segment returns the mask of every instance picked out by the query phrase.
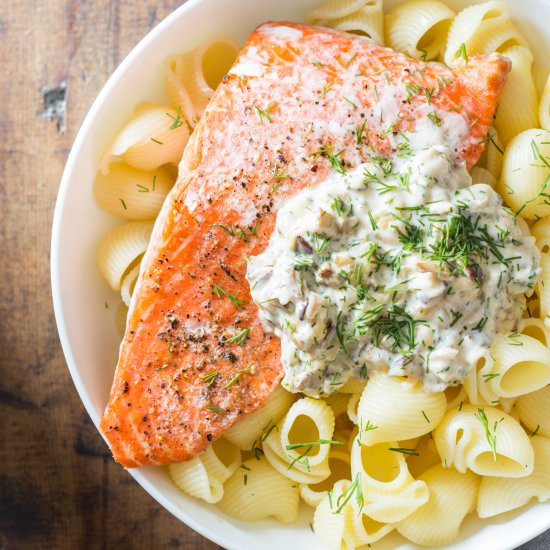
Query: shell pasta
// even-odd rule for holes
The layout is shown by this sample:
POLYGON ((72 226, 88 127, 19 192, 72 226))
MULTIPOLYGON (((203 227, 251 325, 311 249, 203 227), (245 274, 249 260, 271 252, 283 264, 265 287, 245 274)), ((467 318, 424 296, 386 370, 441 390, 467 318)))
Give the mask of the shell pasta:
POLYGON ((550 439, 550 419, 548 412, 550 409, 550 385, 537 391, 518 398, 516 405, 516 411, 521 422, 530 430, 531 434, 539 434, 550 439))
POLYGON ((443 52, 447 33, 455 14, 450 8, 443 3, 436 0, 416 0, 404 3, 391 10, 385 17, 385 28, 386 44, 393 49, 404 53, 412 57, 425 60, 431 60, 438 59, 443 52))
POLYGON ((103 163, 103 170, 106 174, 109 169, 109 163, 116 159, 121 159, 131 166, 144 171, 154 170, 166 163, 177 164, 180 160, 184 149, 189 137, 189 130, 179 111, 166 106, 143 103, 136 107, 134 115, 130 121, 117 137, 105 157, 103 163))
POLYGON ((130 270, 143 254, 147 247, 153 227, 153 222, 139 222, 135 221, 117 226, 104 236, 98 248, 97 255, 97 263, 104 277, 110 285, 113 290, 118 291, 121 289, 122 280, 125 273, 130 270))
POLYGON ((351 474, 351 469, 350 464, 351 458, 348 451, 335 447, 330 451, 328 463, 330 471, 330 476, 321 482, 307 485, 302 485, 300 491, 301 498, 309 505, 316 508, 334 486, 336 482, 342 479, 349 479, 351 474))
POLYGON ((543 161, 550 155, 550 133, 540 129, 533 128, 516 135, 510 142, 506 148, 503 160, 502 176, 497 189, 512 209, 524 218, 535 220, 546 217, 550 214, 550 206, 544 195, 548 176, 550 171, 543 161))
POLYGON ((500 479, 484 477, 481 482, 477 506, 478 515, 482 518, 491 517, 520 507, 528 503, 531 499, 536 498, 541 502, 550 499, 550 440, 536 435, 531 441, 534 450, 535 462, 533 473, 525 478, 514 478, 500 479))
POLYGON ((295 402, 279 425, 264 438, 264 453, 271 465, 282 474, 299 483, 314 483, 323 481, 331 474, 328 465, 329 459, 330 443, 334 430, 335 421, 333 409, 324 402, 311 399, 306 397, 295 402))
POLYGON ((506 47, 517 45, 526 45, 526 41, 519 33, 510 19, 509 10, 503 2, 497 1, 491 1, 474 5, 466 8, 459 13, 453 21, 448 34, 444 60, 447 65, 452 66, 461 54, 461 45, 464 45, 467 54, 480 53, 489 54, 495 52, 500 52, 506 47))
POLYGON ((165 73, 165 85, 168 98, 173 107, 180 110, 191 127, 196 125, 215 89, 231 66, 237 55, 237 46, 232 40, 224 39, 216 39, 200 46, 189 52, 172 55, 167 61, 165 73))
POLYGON ((487 363, 478 373, 478 385, 487 402, 498 401, 499 398, 511 398, 530 393, 550 384, 550 351, 546 345, 531 337, 524 334, 513 334, 500 337, 492 347, 491 354, 493 361, 487 363))
POLYGON ((471 473, 461 474, 454 470, 437 465, 420 475, 419 479, 428 485, 429 491, 429 499, 426 503, 397 525, 398 532, 413 542, 428 546, 441 546, 452 542, 457 539, 460 526, 466 515, 475 509, 479 483, 479 477, 471 473))
POLYGON ((533 450, 528 437, 517 421, 502 411, 492 407, 479 408, 466 404, 462 409, 458 408, 448 412, 435 430, 434 439, 443 464, 448 468, 452 466, 461 474, 469 470, 479 475, 516 478, 528 476, 532 473, 534 463, 533 450))
POLYGON ((311 23, 332 28, 336 30, 351 32, 362 36, 376 44, 384 45, 383 21, 382 0, 329 0, 318 8, 309 13, 308 19, 311 23))
POLYGON ((546 82, 546 84, 541 93, 540 99, 539 110, 540 127, 550 132, 550 75, 546 82))
POLYGON ((152 171, 141 171, 122 163, 111 164, 108 174, 98 173, 94 186, 94 198, 100 206, 112 214, 131 220, 153 220, 160 210, 166 196, 175 180, 168 170, 162 168, 152 171))
POLYGON ((260 438, 265 437, 265 432, 271 429, 273 425, 279 421, 286 413, 295 399, 293 395, 279 387, 272 394, 264 407, 255 413, 248 416, 238 423, 230 430, 225 434, 225 438, 233 443, 242 450, 251 450, 255 442, 260 438))
POLYGON ((396 523, 407 517, 428 500, 429 494, 426 484, 413 478, 408 469, 404 456, 396 442, 386 444, 381 443, 370 446, 364 445, 360 444, 352 445, 351 460, 352 478, 360 480, 364 503, 360 511, 376 521, 383 523, 396 523))
POLYGON ((358 483, 357 479, 352 482, 343 478, 335 484, 332 492, 323 499, 316 509, 313 521, 313 529, 328 548, 354 548, 375 542, 393 530, 395 526, 375 521, 366 514, 358 513, 352 504, 350 497, 357 491, 358 483))
POLYGON ((516 45, 501 52, 512 61, 512 70, 508 76, 506 84, 500 98, 499 107, 495 120, 495 127, 498 131, 500 137, 505 144, 519 133, 538 126, 538 110, 539 106, 537 93, 532 76, 532 70, 533 56, 529 48, 522 45, 516 45))
POLYGON ((371 378, 361 396, 358 407, 358 420, 360 440, 364 444, 371 445, 375 443, 405 440, 420 436, 432 431, 442 418, 446 408, 446 399, 444 393, 425 393, 421 387, 413 386, 408 382, 381 374, 375 374, 371 378))
POLYGON ((169 473, 177 486, 187 493, 210 503, 218 502, 223 496, 223 484, 237 469, 241 461, 241 453, 235 446, 222 438, 216 442, 202 453, 189 461, 169 465, 169 473))
POLYGON ((243 521, 256 521, 270 517, 274 517, 282 523, 290 523, 296 520, 298 514, 299 494, 299 489, 297 485, 271 467, 265 458, 251 458, 242 464, 225 483, 223 497, 218 504, 221 510, 231 516, 243 521))

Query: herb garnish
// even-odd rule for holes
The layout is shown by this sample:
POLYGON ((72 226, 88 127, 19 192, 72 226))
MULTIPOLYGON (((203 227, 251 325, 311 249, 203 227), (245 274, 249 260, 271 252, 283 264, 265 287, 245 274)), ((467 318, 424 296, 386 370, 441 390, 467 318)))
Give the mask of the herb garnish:
POLYGON ((286 450, 292 450, 306 447, 310 447, 317 446, 325 444, 334 445, 341 445, 344 443, 339 441, 321 439, 316 441, 302 443, 290 444, 286 446, 286 450))
POLYGON ((243 373, 250 373, 252 369, 248 368, 246 369, 242 369, 238 370, 236 375, 224 386, 224 389, 228 389, 232 386, 239 380, 243 373))
POLYGON ((486 438, 489 445, 492 451, 495 463, 497 461, 496 440, 496 433, 491 433, 486 414, 483 408, 479 408, 475 415, 482 425, 484 429, 486 438))
POLYGON ((420 456, 418 451, 414 449, 406 448, 388 448, 389 451, 396 452, 403 454, 414 456, 420 456))
POLYGON ((468 60, 468 56, 465 43, 461 43, 456 53, 454 54, 458 57, 461 57, 467 64, 468 60))
POLYGON ((213 412, 219 416, 224 417, 226 416, 224 411, 222 408, 216 407, 212 407, 208 406, 210 407, 205 407, 209 410, 213 412))
POLYGON ((226 297, 231 300, 232 303, 239 309, 244 309, 248 302, 248 301, 238 298, 235 294, 231 294, 220 286, 216 284, 212 286, 212 287, 218 298, 226 297))
POLYGON ((354 130, 355 141, 356 145, 359 145, 363 137, 364 129, 367 121, 363 121, 362 125, 354 130))
POLYGON ((436 126, 440 127, 442 123, 442 122, 436 111, 433 111, 433 112, 427 115, 427 116, 436 126))
POLYGON ((175 117, 169 113, 166 113, 167 116, 173 120, 173 122, 170 127, 169 129, 172 130, 176 129, 182 126, 184 122, 181 116, 181 107, 178 106, 176 115, 175 117))
POLYGON ((273 121, 272 120, 271 115, 276 108, 276 103, 273 102, 269 104, 267 108, 263 109, 259 108, 258 106, 254 105, 255 110, 261 123, 263 124, 265 119, 269 122, 273 121))
POLYGON ((225 343, 229 344, 231 343, 235 343, 239 346, 242 346, 246 340, 250 331, 250 328, 246 328, 241 331, 230 338, 225 340, 225 343))
POLYGON ((364 498, 361 485, 361 477, 360 472, 358 472, 352 483, 347 490, 339 496, 336 502, 337 509, 332 513, 336 514, 340 514, 354 494, 358 508, 358 513, 360 514, 364 506, 364 498))
POLYGON ((210 387, 214 382, 219 374, 218 371, 214 371, 210 373, 209 373, 203 377, 203 379, 206 383, 207 381, 207 387, 210 387))

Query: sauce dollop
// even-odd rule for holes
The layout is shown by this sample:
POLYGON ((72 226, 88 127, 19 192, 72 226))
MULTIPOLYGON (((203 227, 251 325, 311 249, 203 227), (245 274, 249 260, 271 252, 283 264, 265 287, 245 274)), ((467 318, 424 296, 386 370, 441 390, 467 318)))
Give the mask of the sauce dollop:
POLYGON ((278 213, 276 227, 266 250, 249 261, 247 277, 264 328, 281 338, 281 358, 285 373, 282 384, 287 390, 317 397, 335 392, 351 378, 366 379, 372 370, 386 370, 388 374, 422 380, 425 391, 439 391, 462 382, 499 333, 516 330, 525 311, 525 295, 532 292, 539 270, 539 254, 525 224, 503 206, 501 197, 488 185, 473 183, 463 163, 454 159, 450 147, 435 145, 397 159, 374 157, 348 173, 334 171, 321 185, 303 190, 288 200, 278 213))

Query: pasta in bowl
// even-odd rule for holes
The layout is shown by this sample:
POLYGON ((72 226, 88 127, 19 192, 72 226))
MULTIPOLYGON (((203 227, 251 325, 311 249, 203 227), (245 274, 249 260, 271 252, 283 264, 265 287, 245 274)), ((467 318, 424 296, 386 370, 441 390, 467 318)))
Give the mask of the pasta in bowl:
MULTIPOLYGON (((199 462, 194 466, 200 471, 204 472, 208 483, 208 487, 204 493, 202 489, 187 489, 192 495, 195 490, 195 496, 199 496, 206 495, 205 500, 209 501, 217 500, 220 495, 220 485, 227 489, 227 496, 224 493, 220 500, 220 506, 222 510, 231 511, 231 502, 235 502, 235 499, 242 498, 246 498, 247 493, 249 497, 252 493, 251 487, 256 487, 255 483, 260 483, 260 485, 270 479, 274 480, 272 485, 277 487, 282 491, 275 500, 275 504, 287 503, 278 511, 274 510, 270 513, 282 521, 291 521, 295 513, 294 510, 298 509, 297 504, 301 493, 306 494, 308 490, 313 492, 320 488, 319 484, 326 480, 326 472, 332 472, 331 468, 326 466, 331 462, 331 454, 340 451, 340 464, 346 464, 346 458, 345 446, 351 442, 352 444, 349 454, 350 468, 349 474, 344 474, 345 477, 340 478, 343 482, 339 484, 337 479, 333 480, 333 488, 331 492, 332 497, 336 502, 336 509, 341 508, 340 513, 334 514, 334 508, 331 504, 327 509, 327 502, 328 496, 324 495, 321 500, 317 502, 318 516, 317 524, 325 526, 330 526, 332 521, 336 522, 326 533, 327 540, 332 544, 338 543, 334 537, 339 537, 338 533, 347 540, 346 544, 350 545, 352 544, 356 545, 365 544, 378 536, 384 535, 388 530, 392 530, 395 524, 401 524, 396 527, 398 531, 414 539, 415 536, 411 530, 406 527, 408 517, 415 518, 414 514, 420 514, 421 517, 422 510, 430 510, 430 504, 429 495, 435 493, 439 490, 444 491, 446 487, 452 487, 452 480, 445 473, 441 473, 441 467, 437 469, 437 462, 433 462, 433 458, 442 453, 441 448, 441 444, 437 445, 438 438, 435 435, 436 445, 436 449, 430 448, 430 443, 428 433, 431 431, 430 424, 438 425, 441 418, 445 419, 444 410, 446 407, 445 402, 452 402, 451 396, 442 401, 442 393, 436 400, 437 402, 432 404, 423 402, 414 404, 414 400, 410 405, 407 397, 412 389, 399 382, 396 387, 390 390, 380 390, 382 397, 385 391, 389 391, 392 398, 406 406, 412 407, 407 415, 400 417, 398 411, 389 411, 383 409, 383 404, 388 402, 388 398, 383 397, 377 402, 375 397, 364 399, 360 394, 373 392, 375 396, 379 384, 377 376, 371 378, 363 390, 360 382, 350 394, 343 393, 343 395, 351 396, 348 403, 343 399, 335 397, 330 397, 327 402, 328 404, 312 411, 311 406, 315 403, 306 398, 301 398, 294 402, 292 406, 289 400, 284 393, 286 401, 280 409, 273 409, 272 416, 266 418, 260 423, 260 419, 254 419, 253 415, 250 416, 248 422, 257 425, 248 428, 248 432, 239 436, 247 438, 253 437, 253 441, 241 443, 233 441, 229 431, 226 437, 229 443, 222 442, 218 445, 213 446, 211 451, 207 451, 210 457, 200 455, 195 462, 199 462), (368 438, 373 438, 377 433, 376 438, 383 438, 376 441, 372 440, 367 442, 373 449, 372 455, 379 458, 371 464, 369 455, 365 456, 356 450, 363 448, 356 444, 353 447, 353 443, 358 436, 354 434, 354 430, 358 431, 361 430, 362 434, 368 438), (395 470, 399 472, 396 477, 389 478, 376 470, 376 463, 385 461, 395 465, 395 470), (263 440, 265 436, 265 441, 261 441, 262 452, 266 455, 259 456, 260 460, 256 460, 256 456, 249 458, 242 456, 239 461, 239 449, 250 452, 254 448, 261 448, 257 446, 253 447, 254 441, 258 439, 263 440), (402 418, 408 419, 414 411, 419 418, 415 422, 414 430, 408 431, 397 421, 393 427, 391 424, 396 419, 402 418), (426 469, 417 462, 414 475, 408 469, 413 467, 414 459, 418 458, 415 453, 418 453, 423 459, 424 455, 432 461, 426 469), (298 479, 290 479, 290 483, 283 480, 288 480, 288 468, 285 464, 289 465, 288 458, 289 453, 291 456, 291 462, 297 459, 295 463, 299 467, 293 469, 292 475, 298 479), (336 412, 340 410, 344 411, 350 409, 350 416, 356 418, 356 425, 341 415, 336 416, 336 412), (368 509, 368 514, 362 514, 370 519, 363 520, 361 524, 357 523, 357 518, 362 516, 358 512, 368 509), (386 418, 390 421, 385 435, 377 435, 382 433, 383 422, 386 418), (378 402, 381 404, 381 410, 378 414, 375 410, 369 410, 378 402), (302 465, 301 469, 299 462, 305 458, 308 460, 309 467, 302 465), (360 494, 363 494, 363 505, 361 506, 356 497, 360 494), (249 487, 248 492, 242 495, 242 486, 249 487), (422 449, 427 448, 426 453, 422 453, 417 449, 422 449), (321 441, 332 441, 338 443, 321 443, 321 441), (241 465, 248 467, 251 473, 245 468, 240 468, 241 465), (254 472, 253 465, 261 472, 254 472), (308 453, 300 458, 300 456, 309 449, 308 453), (426 490, 433 486, 432 493, 426 490), (302 414, 296 414, 296 411, 302 411, 302 414), (304 434, 311 434, 306 439, 304 434), (323 512, 328 519, 324 520, 323 512), (331 413, 332 411, 333 420, 331 421, 331 413), (415 506, 418 512, 413 511, 415 506), (279 469, 274 465, 279 464, 279 469), (419 438, 419 442, 413 440, 419 438), (238 461, 237 469, 234 469, 238 461), (246 475, 246 486, 244 481, 246 475), (371 428, 376 425, 376 429, 371 428), (225 505, 223 502, 227 498, 225 505), (346 500, 346 505, 342 506, 346 500), (425 425, 421 424, 420 419, 425 425), (365 429, 370 426, 371 429, 365 429), (247 462, 251 460, 256 462, 247 462), (272 427, 276 425, 276 429, 272 427), (403 505, 406 501, 407 505, 403 505), (408 439, 412 441, 405 441, 408 439)), ((485 359, 484 365, 480 365, 479 374, 468 381, 464 388, 466 395, 459 399, 455 406, 460 408, 460 403, 463 403, 462 411, 467 412, 472 412, 467 421, 476 421, 475 428, 472 427, 472 438, 479 443, 481 433, 481 443, 490 446, 482 451, 482 465, 486 466, 491 464, 491 459, 492 449, 490 443, 491 437, 495 437, 496 429, 493 424, 501 418, 493 418, 491 407, 494 401, 501 399, 503 407, 506 409, 503 414, 507 414, 517 424, 514 415, 517 416, 513 401, 518 395, 512 395, 514 391, 518 392, 517 387, 521 380, 516 380, 519 376, 513 376, 513 364, 509 365, 504 365, 502 360, 495 359, 494 364, 490 365, 491 357, 485 359), (510 372, 509 378, 513 381, 508 384, 498 383, 505 379, 504 374, 510 372), (471 406, 475 409, 464 409, 465 406, 471 406), (493 395, 497 395, 496 399, 490 399, 493 395), (484 428, 487 424, 487 430, 484 428), (488 433, 490 437, 486 437, 488 433), (500 381, 498 379, 502 377, 500 381)), ((120 261, 117 269, 112 270, 108 269, 103 269, 107 273, 114 273, 109 281, 115 289, 117 287, 125 289, 126 302, 131 294, 133 284, 133 279, 137 274, 135 269, 139 262, 139 257, 145 247, 142 243, 147 243, 148 237, 148 232, 151 228, 151 224, 146 221, 132 221, 135 220, 147 220, 150 214, 144 214, 142 218, 135 218, 133 213, 132 215, 130 225, 125 231, 128 231, 128 236, 120 237, 120 241, 126 243, 130 242, 130 253, 125 257, 130 259, 127 265, 121 265, 128 260, 120 261)), ((354 11, 352 13, 353 17, 349 18, 349 14, 335 13, 314 13, 313 16, 322 20, 324 25, 331 26, 331 21, 335 26, 340 25, 340 30, 355 30, 365 35, 370 39, 375 39, 376 35, 380 36, 380 30, 376 31, 374 27, 370 27, 369 22, 372 18, 372 11, 367 10, 363 10, 357 18, 354 11)), ((532 385, 527 388, 532 391, 542 391, 547 383, 545 376, 544 362, 535 350, 532 360, 526 361, 526 368, 530 369, 532 375, 528 377, 527 383, 532 385), (538 377, 539 381, 533 380, 538 377), (539 384, 538 388, 535 384, 539 384)), ((542 346, 547 345, 542 343, 541 338, 544 338, 544 323, 542 326, 536 327, 532 325, 530 330, 526 336, 520 335, 512 337, 512 343, 505 342, 503 345, 511 346, 512 352, 521 347, 527 348, 536 346, 535 342, 537 342, 542 346), (517 343, 518 338, 523 345, 519 346, 517 343), (529 336, 534 342, 528 339, 529 336)), ((503 182, 494 166, 498 166, 499 161, 496 155, 498 151, 497 147, 503 147, 499 144, 498 139, 502 139, 505 146, 507 141, 505 129, 503 138, 496 138, 496 134, 490 134, 492 138, 488 140, 491 145, 497 144, 492 152, 492 147, 488 147, 484 159, 482 159, 483 166, 480 168, 492 174, 498 174, 493 177, 503 182)), ((155 173, 148 183, 144 183, 145 180, 140 180, 140 184, 144 189, 137 187, 128 191, 133 191, 135 196, 138 193, 147 194, 151 197, 157 192, 165 192, 160 184, 162 180, 162 174, 155 173), (159 185, 157 188, 157 177, 159 181, 159 185), (148 191, 144 191, 145 187, 148 191)), ((117 158, 116 162, 126 163, 131 168, 122 165, 123 171, 127 172, 131 169, 140 170, 140 173, 149 171, 155 171, 159 168, 149 165, 131 166, 131 162, 135 162, 132 156, 125 153, 130 149, 115 149, 115 154, 123 158, 117 158)), ((171 139, 179 134, 183 135, 185 128, 183 124, 179 125, 184 117, 182 105, 177 105, 175 111, 165 110, 173 116, 170 119, 170 126, 174 125, 177 126, 165 134, 171 139)), ((528 451, 523 455, 519 456, 506 456, 507 460, 513 462, 528 461, 532 461, 531 467, 535 464, 534 460, 535 446, 531 444, 532 454, 531 456, 528 451)), ((472 480, 470 494, 477 494, 481 490, 477 487, 479 479, 471 476, 479 475, 479 473, 468 473, 470 469, 466 468, 466 471, 462 474, 472 480)), ((526 48, 519 38, 506 38, 503 43, 511 48, 526 48)), ((165 475, 159 472, 155 472, 147 475, 157 476, 160 487, 163 487, 170 492, 170 485, 167 479, 161 476, 165 475)), ((154 110, 154 105, 162 104, 161 98, 157 97, 150 97, 151 105, 147 107, 152 109, 146 112, 153 115, 161 110, 154 110)), ((172 472, 174 479, 179 479, 183 486, 188 487, 185 481, 185 472, 177 472, 177 467, 170 467, 171 470, 176 470, 176 473, 172 472)), ((121 196, 117 206, 123 211, 133 208, 133 205, 128 208, 130 200, 121 196)), ((97 400, 93 406, 94 415, 97 420, 97 411, 101 409, 105 402, 103 397, 98 396, 97 400)), ((236 331, 227 339, 235 338, 234 344, 238 346, 239 339, 246 338, 242 331, 236 331)), ((476 47, 466 40, 460 43, 464 43, 466 50, 470 55, 475 52, 476 47)), ((448 539, 430 539, 425 538, 416 540, 423 544, 436 544, 438 540, 440 541, 448 539)), ((539 296, 539 306, 542 318, 544 317, 544 297, 542 291, 539 296)), ((240 539, 240 543, 233 543, 230 541, 221 541, 222 544, 229 545, 234 544, 235 548, 247 544, 244 539, 240 539)), ((269 103, 262 110, 264 114, 258 114, 264 117, 264 122, 268 122, 267 117, 271 116, 269 110, 269 103)), ((503 14, 497 10, 502 9, 500 5, 492 8, 494 12, 489 12, 491 16, 497 18, 503 14)), ((149 130, 153 132, 150 137, 161 142, 164 146, 165 137, 161 137, 152 130, 149 130)), ((241 529, 248 534, 254 533, 255 526, 249 524, 241 529)), ((250 506, 246 507, 243 500, 243 510, 249 509, 252 514, 256 511, 253 502, 249 502, 250 506)), ((460 521, 456 520, 456 525, 448 520, 449 531, 456 530, 460 521)), ((523 210, 527 210, 530 205, 540 206, 538 199, 542 197, 541 203, 544 203, 542 195, 532 202, 523 210)), ((473 507, 473 504, 464 507, 463 515, 465 516, 473 507)), ((162 168, 166 173, 168 178, 172 169, 169 165, 162 168)), ((111 341, 114 343, 112 348, 114 353, 117 338, 111 335, 111 341)), ((419 43, 418 51, 422 57, 424 44, 419 43)), ((146 145, 150 147, 152 145, 161 145, 150 139, 146 145)), ((546 138, 542 137, 540 145, 536 140, 535 144, 540 149, 546 138)), ((508 425, 507 421, 498 424, 498 430, 508 425)), ((103 148, 108 139, 97 148, 101 149, 98 154, 103 154, 103 148)), ((524 203, 530 200, 534 195, 528 194, 525 198, 524 203)), ((526 423, 522 420, 529 430, 531 430, 531 434, 536 430, 536 426, 529 428, 526 423)), ((525 130, 530 130, 530 123, 522 122, 526 125, 525 130)), ((245 520, 253 519, 253 515, 241 518, 245 520)), ((175 499, 184 498, 177 496, 175 492, 171 493, 175 499)), ((115 249, 120 250, 117 245, 111 245, 111 250, 115 249)), ((199 478, 198 474, 190 476, 194 480, 199 478)), ((452 472, 456 471, 462 473, 458 468, 451 468, 452 472)), ((102 249, 110 248, 103 242, 102 249)), ((206 380, 205 384, 210 383, 214 377, 206 380)), ((209 535, 216 539, 216 534, 210 532, 209 535)), ((117 130, 114 129, 110 139, 115 135, 117 130)), ((139 116, 144 112, 138 111, 135 116, 139 116)), ((543 258, 542 265, 544 278, 544 256, 543 258)), ((271 14, 265 14, 266 18, 272 18, 271 14)), ((513 82, 513 72, 510 77, 510 82, 513 82)), ((241 378, 245 378, 246 373, 241 373, 241 378)), ((236 424, 234 429, 238 431, 239 424, 236 424)), ((376 24, 380 26, 380 15, 376 24)), ((117 178, 117 182, 125 180, 123 178, 117 178)), ((496 436, 500 442, 500 431, 496 436)), ((537 433, 534 437, 545 437, 537 433)), ((191 464, 185 463, 184 470, 191 464)), ((161 160, 160 164, 166 164, 165 160, 161 160)), ((313 498, 310 494, 310 499, 318 499, 319 496, 313 498)), ((519 189, 515 189, 513 193, 518 193, 519 189)), ((205 377, 213 373, 206 372, 205 377)), ((241 228, 244 232, 249 228, 241 228)), ((508 356, 508 352, 504 352, 504 356, 508 356)), ((228 380, 225 384, 229 384, 232 380, 228 380)), ((416 524, 420 523, 420 519, 417 519, 416 524)), ((533 496, 543 497, 533 493, 533 496)), ((284 537, 283 531, 279 536, 284 537)), ((498 129, 500 135, 502 127, 498 129)), ((540 152, 544 159, 544 152, 540 152)), ((102 226, 106 228, 106 221, 102 226)), ((527 398, 527 404, 529 407, 529 399, 527 398)), ((109 240, 113 241, 112 234, 109 240)), ((180 139, 185 140, 185 135, 180 139)), ((110 258, 108 265, 112 263, 110 258)), ((171 52, 167 51, 165 56, 171 52)), ((170 68, 174 70, 173 64, 170 68)), ((169 159, 172 157, 168 156, 165 158, 169 159)), ((457 512, 456 518, 460 516, 457 512)), ((445 420, 442 420, 445 427, 445 420)), ((268 529, 275 529, 273 526, 268 529)), ((436 25, 440 25, 438 20, 436 25)), ((422 536, 427 536, 424 532, 422 536)), ((281 541, 286 540, 281 537, 281 541)), ((429 46, 433 49, 430 42, 429 46)), ((540 229, 543 231, 542 224, 540 229)), ((238 526, 234 529, 239 530, 238 526)), ((174 177, 173 171, 171 177, 174 177)), ((504 191, 502 194, 506 197, 504 191)), ((486 515, 487 511, 482 513, 486 515)), ((217 540, 220 540, 219 534, 217 540)), ((475 502, 474 498, 471 502, 475 502)), ((216 512, 208 512, 214 514, 216 512)), ((446 25, 441 25, 441 28, 446 25)), ((278 394, 273 394, 274 397, 278 394)), ((302 496, 304 500, 308 501, 302 496)), ((237 523, 231 525, 238 525, 237 523)), ((309 536, 305 534, 302 536, 309 536)))

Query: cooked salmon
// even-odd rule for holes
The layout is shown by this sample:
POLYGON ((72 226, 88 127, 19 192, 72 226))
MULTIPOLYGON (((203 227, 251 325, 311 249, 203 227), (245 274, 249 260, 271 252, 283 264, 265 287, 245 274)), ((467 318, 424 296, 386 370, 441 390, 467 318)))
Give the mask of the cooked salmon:
POLYGON ((481 154, 510 63, 499 55, 462 58, 453 71, 439 64, 419 62, 346 33, 292 23, 267 23, 254 30, 232 68, 214 94, 184 153, 178 180, 159 214, 133 299, 108 404, 100 425, 110 444, 115 459, 127 467, 175 462, 192 458, 245 416, 261 408, 282 378, 279 340, 263 330, 245 278, 247 258, 264 250, 272 233, 278 208, 290 197, 304 187, 319 184, 336 168, 345 171, 375 155, 389 158, 401 154, 394 137, 414 132, 419 122, 427 119, 453 143, 455 157, 472 167, 481 154))

